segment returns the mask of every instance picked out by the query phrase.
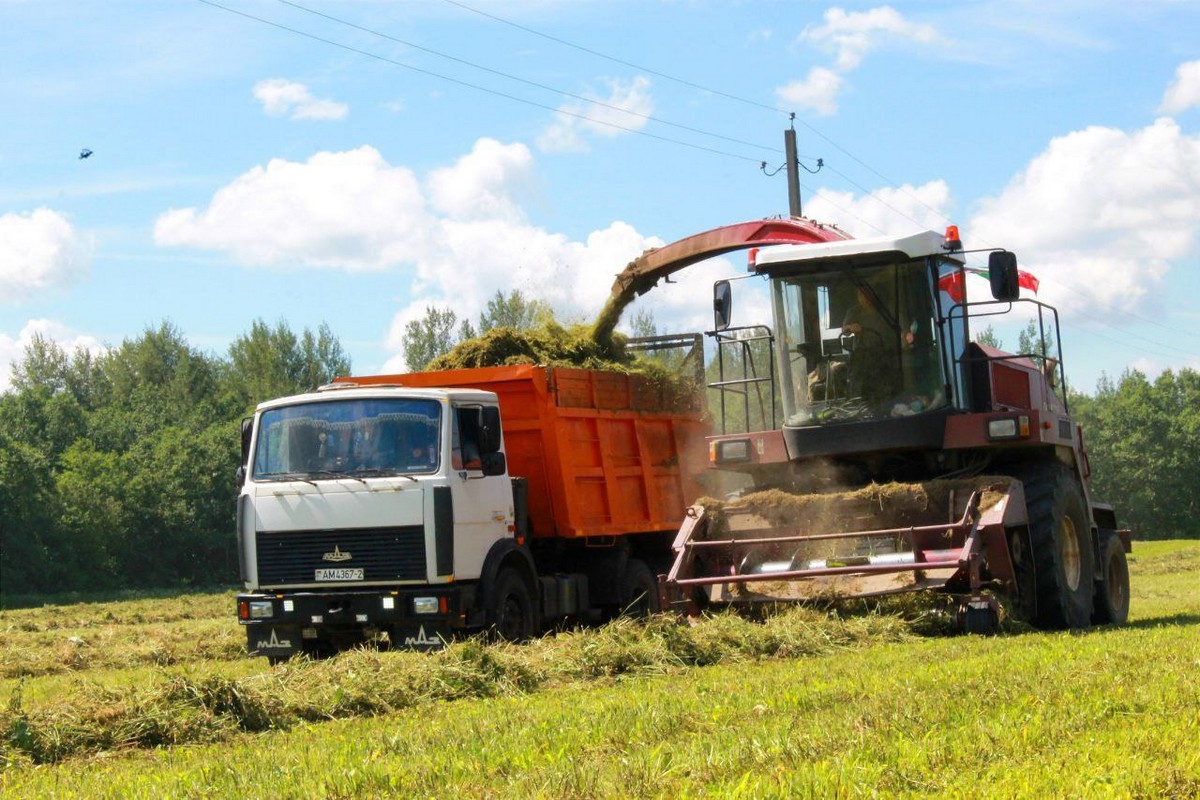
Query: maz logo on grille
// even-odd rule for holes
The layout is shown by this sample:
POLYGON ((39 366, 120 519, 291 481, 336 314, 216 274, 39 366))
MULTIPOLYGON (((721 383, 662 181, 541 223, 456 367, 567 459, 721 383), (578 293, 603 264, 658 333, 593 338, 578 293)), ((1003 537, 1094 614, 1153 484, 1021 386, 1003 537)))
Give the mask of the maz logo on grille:
POLYGON ((336 544, 333 551, 324 553, 322 559, 329 562, 344 562, 352 559, 352 554, 348 552, 342 552, 336 544))

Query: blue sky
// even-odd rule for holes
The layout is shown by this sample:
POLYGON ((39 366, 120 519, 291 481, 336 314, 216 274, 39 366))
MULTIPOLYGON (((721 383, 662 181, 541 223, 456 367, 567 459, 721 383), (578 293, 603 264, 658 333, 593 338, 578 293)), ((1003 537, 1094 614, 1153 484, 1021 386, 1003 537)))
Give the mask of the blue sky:
MULTIPOLYGON (((195 347, 220 354, 258 318, 299 330, 329 323, 361 374, 401 368, 403 325, 433 303, 474 319, 495 291, 516 289, 549 302, 563 319, 589 319, 603 304, 614 274, 643 249, 720 225, 787 212, 786 183, 762 172, 783 164, 783 133, 794 111, 803 162, 822 171, 803 175, 805 214, 863 236, 959 224, 968 247, 1006 246, 1043 282, 1039 297, 1060 307, 1068 378, 1089 391, 1102 373, 1200 366, 1200 4, 1189 2, 936 2, 856 3, 575 0, 421 0, 358 2, 251 0, 80 3, 51 0, 0 0, 0 384, 35 332, 71 348, 113 346, 169 319, 195 347)), ((735 257, 695 266, 638 301, 665 332, 709 327, 711 280, 743 268, 735 257)), ((763 298, 752 291, 738 297, 739 323, 763 313, 763 298)))

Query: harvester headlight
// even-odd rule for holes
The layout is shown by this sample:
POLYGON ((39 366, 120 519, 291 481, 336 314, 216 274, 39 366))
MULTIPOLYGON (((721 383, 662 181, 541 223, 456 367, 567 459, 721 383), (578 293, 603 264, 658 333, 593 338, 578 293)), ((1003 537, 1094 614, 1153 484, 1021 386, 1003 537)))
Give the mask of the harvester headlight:
POLYGON ((710 460, 714 463, 747 462, 751 460, 751 450, 749 438, 714 442, 710 454, 710 460))
POLYGON ((1009 417, 989 420, 987 424, 987 434, 989 439, 1011 439, 1028 437, 1030 432, 1030 421, 1028 416, 1022 415, 1018 417, 1009 417))

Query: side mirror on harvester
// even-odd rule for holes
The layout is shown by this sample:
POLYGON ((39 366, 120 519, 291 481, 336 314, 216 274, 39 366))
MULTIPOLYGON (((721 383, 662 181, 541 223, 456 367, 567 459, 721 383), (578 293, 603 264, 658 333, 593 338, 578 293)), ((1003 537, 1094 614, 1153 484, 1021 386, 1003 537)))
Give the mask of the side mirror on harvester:
POLYGON ((1015 254, 1007 251, 989 253, 988 270, 992 294, 995 300, 1009 302, 1019 299, 1019 285, 1017 261, 1015 254))
POLYGON ((731 286, 728 280, 721 280, 714 283, 714 324, 715 330, 720 331, 727 329, 731 321, 732 303, 731 286))

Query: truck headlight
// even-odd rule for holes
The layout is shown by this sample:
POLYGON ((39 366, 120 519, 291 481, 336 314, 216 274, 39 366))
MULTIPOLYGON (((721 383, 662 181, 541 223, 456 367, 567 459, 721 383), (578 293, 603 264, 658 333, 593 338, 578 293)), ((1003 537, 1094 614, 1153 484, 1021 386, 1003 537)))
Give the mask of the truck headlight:
POLYGON ((254 619, 263 619, 272 617, 274 614, 272 601, 249 601, 249 618, 254 619))
POLYGON ((436 614, 438 611, 438 599, 435 597, 415 597, 413 600, 413 611, 417 614, 436 614))

